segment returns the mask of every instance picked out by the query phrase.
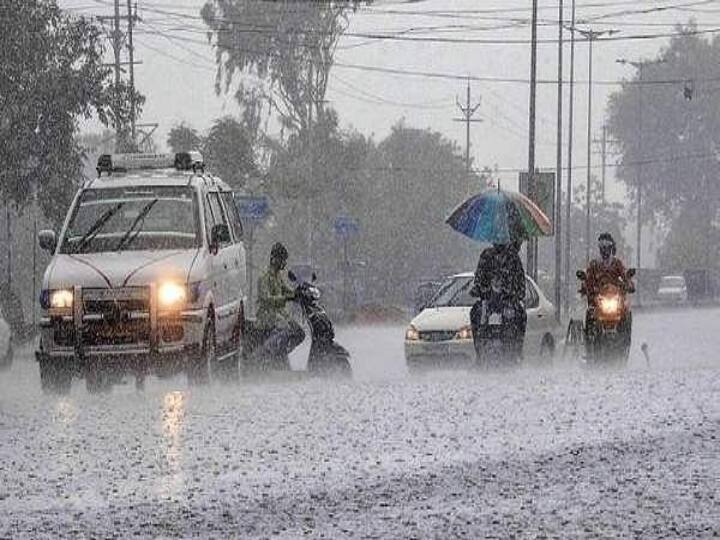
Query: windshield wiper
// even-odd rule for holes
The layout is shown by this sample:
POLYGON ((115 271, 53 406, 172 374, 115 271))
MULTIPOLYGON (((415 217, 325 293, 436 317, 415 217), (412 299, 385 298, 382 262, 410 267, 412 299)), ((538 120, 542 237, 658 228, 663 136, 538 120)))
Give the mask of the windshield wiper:
POLYGON ((138 228, 134 236, 130 237, 136 227, 142 222, 144 223, 144 219, 159 199, 155 198, 145 205, 141 210, 131 225, 118 243, 115 251, 120 251, 138 236, 142 229, 142 227, 138 228))
POLYGON ((109 209, 99 217, 81 238, 72 253, 79 253, 89 242, 93 240, 104 226, 120 209, 125 203, 121 202, 109 209))

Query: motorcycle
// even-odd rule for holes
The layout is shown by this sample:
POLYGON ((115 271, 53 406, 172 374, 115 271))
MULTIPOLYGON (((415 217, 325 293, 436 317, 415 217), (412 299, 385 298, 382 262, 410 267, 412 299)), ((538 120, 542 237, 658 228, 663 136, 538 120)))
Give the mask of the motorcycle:
POLYGON ((584 284, 580 292, 587 298, 588 303, 584 328, 585 356, 588 363, 614 362, 618 361, 625 364, 628 359, 630 350, 632 329, 632 315, 628 295, 634 292, 631 286, 631 280, 635 273, 635 269, 627 269, 625 277, 621 282, 603 282, 594 298, 589 297, 586 290, 587 274, 581 270, 577 271, 576 276, 584 284))
POLYGON ((470 295, 481 298, 472 306, 470 315, 477 365, 482 368, 503 367, 515 366, 521 364, 526 324, 526 312, 522 302, 510 300, 510 295, 503 288, 499 281, 493 278, 488 291, 481 291, 476 285, 471 291, 470 295))
MULTIPOLYGON (((300 279, 291 271, 288 275, 289 281, 295 285, 294 301, 298 304, 311 331, 311 343, 307 366, 307 371, 312 374, 351 374, 350 353, 335 341, 334 327, 323 307, 319 303, 321 292, 314 284, 317 278, 314 273, 310 283, 300 279)), ((270 352, 263 346, 273 329, 260 329, 250 320, 246 324, 243 345, 243 373, 247 375, 257 371, 277 370, 286 371, 290 369, 287 350, 270 352)))

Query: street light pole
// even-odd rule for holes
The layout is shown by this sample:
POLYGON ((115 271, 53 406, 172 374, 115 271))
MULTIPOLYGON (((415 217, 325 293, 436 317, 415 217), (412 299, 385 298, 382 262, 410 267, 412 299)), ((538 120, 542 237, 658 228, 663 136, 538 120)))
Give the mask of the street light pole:
MULTIPOLYGON (((537 18, 538 4, 537 0, 533 0, 532 5, 531 55, 530 91, 529 110, 529 137, 528 160, 528 195, 531 200, 536 201, 535 154, 536 108, 536 98, 537 48, 537 18)), ((537 280, 537 245, 535 239, 530 239, 527 244, 527 272, 533 279, 537 280)))
POLYGON ((569 91, 568 128, 567 174, 566 202, 565 213, 565 267, 564 306, 566 315, 569 314, 570 307, 571 253, 571 224, 573 159, 572 161, 573 139, 574 107, 574 82, 575 36, 576 1, 572 0, 571 21, 570 31, 571 33, 569 91))
POLYGON ((618 32, 614 30, 594 31, 590 29, 577 31, 585 37, 588 42, 588 100, 587 123, 587 158, 586 197, 586 220, 585 233, 586 255, 586 265, 590 263, 591 227, 591 193, 592 171, 591 167, 592 137, 592 81, 593 41, 604 35, 610 35, 618 32))
POLYGON ((557 103, 557 137, 556 160, 556 188, 554 225, 555 243, 555 317, 558 323, 561 318, 561 303, 562 297, 561 290, 562 284, 561 280, 562 264, 562 161, 562 133, 563 89, 563 27, 564 11, 563 0, 559 0, 558 11, 558 66, 557 70, 558 76, 557 103))

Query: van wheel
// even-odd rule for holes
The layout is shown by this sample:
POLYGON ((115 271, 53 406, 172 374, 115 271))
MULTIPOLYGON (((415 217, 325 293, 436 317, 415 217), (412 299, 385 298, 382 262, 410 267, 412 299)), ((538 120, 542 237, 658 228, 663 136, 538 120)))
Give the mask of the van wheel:
POLYGON ((47 358, 40 358, 39 363, 40 377, 42 390, 47 393, 63 395, 69 393, 71 386, 72 378, 72 374, 69 369, 65 366, 60 365, 57 361, 53 361, 47 358))
POLYGON ((85 373, 86 390, 90 393, 98 393, 104 391, 109 390, 112 384, 110 380, 109 372, 107 370, 100 366, 98 361, 93 359, 88 362, 85 373))
POLYGON ((215 365, 216 361, 216 342, 215 327, 212 318, 208 317, 203 336, 203 340, 200 353, 197 357, 193 357, 189 359, 187 373, 189 384, 207 384, 209 381, 209 370, 211 365, 215 365))
POLYGON ((546 364, 552 364, 555 353, 556 348, 555 341, 552 335, 549 334, 545 334, 542 339, 540 349, 540 359, 546 364))

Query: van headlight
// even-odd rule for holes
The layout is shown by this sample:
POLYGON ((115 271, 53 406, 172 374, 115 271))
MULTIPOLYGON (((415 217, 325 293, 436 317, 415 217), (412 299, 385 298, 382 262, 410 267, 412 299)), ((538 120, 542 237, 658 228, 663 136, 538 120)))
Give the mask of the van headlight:
POLYGON ((66 289, 60 289, 49 291, 49 307, 55 309, 71 309, 73 306, 73 291, 66 289))
POLYGON ((406 331, 405 338, 406 341, 416 341, 420 340, 420 334, 418 330, 412 325, 410 325, 406 331))
POLYGON ((171 282, 168 282, 161 284, 158 290, 158 301, 161 308, 168 309, 176 309, 185 305, 187 298, 187 288, 183 285, 171 282))

